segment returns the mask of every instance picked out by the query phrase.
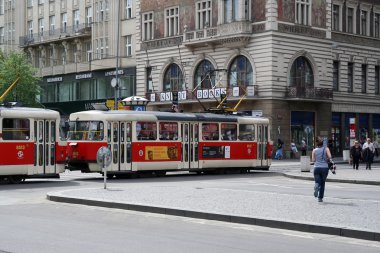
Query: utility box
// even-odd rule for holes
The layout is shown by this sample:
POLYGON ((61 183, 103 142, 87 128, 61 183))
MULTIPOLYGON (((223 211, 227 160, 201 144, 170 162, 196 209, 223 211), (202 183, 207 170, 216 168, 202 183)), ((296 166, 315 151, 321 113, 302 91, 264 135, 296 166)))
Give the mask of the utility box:
POLYGON ((343 150, 343 161, 349 161, 350 159, 350 150, 343 150))
POLYGON ((310 161, 310 156, 301 156, 300 158, 301 172, 310 172, 310 166, 311 168, 310 161))

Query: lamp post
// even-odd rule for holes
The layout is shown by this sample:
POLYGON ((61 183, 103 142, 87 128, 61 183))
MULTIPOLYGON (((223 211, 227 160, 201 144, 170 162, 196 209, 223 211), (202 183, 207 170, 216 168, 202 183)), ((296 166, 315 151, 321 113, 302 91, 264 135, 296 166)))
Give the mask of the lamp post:
POLYGON ((119 68, 119 61, 120 33, 120 0, 118 0, 117 5, 117 15, 116 19, 117 23, 116 48, 116 69, 115 78, 111 80, 111 85, 114 89, 114 110, 118 110, 118 98, 119 78, 118 74, 119 68))

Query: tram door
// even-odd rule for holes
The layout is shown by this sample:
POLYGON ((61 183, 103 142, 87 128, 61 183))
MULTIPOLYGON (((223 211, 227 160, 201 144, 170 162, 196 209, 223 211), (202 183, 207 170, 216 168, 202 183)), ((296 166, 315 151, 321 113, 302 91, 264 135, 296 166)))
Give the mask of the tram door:
POLYGON ((199 132, 198 123, 182 123, 181 125, 182 141, 182 159, 181 157, 182 164, 182 168, 185 169, 194 169, 198 168, 198 150, 199 132))
POLYGON ((268 138, 268 126, 262 125, 258 125, 257 128, 258 126, 257 133, 258 131, 257 146, 258 146, 257 151, 257 166, 265 167, 269 165, 268 160, 267 148, 268 138))
POLYGON ((56 174, 55 157, 55 152, 56 130, 56 122, 53 120, 35 120, 34 123, 34 166, 35 170, 34 173, 41 174, 56 174))
POLYGON ((108 142, 108 146, 111 151, 112 155, 112 162, 107 171, 131 171, 131 122, 109 122, 107 129, 108 142))

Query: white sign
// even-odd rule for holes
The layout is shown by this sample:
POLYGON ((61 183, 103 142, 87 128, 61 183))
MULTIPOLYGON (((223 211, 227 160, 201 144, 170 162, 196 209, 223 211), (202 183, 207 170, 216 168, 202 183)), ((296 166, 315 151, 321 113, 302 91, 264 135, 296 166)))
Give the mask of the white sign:
POLYGON ((152 94, 150 94, 150 101, 155 102, 155 99, 156 97, 154 93, 152 94))
POLYGON ((252 116, 255 117, 262 117, 263 113, 262 110, 252 110, 252 116))
POLYGON ((225 157, 226 159, 230 159, 230 157, 231 147, 229 146, 225 146, 225 157))
POLYGON ((247 96, 254 96, 255 95, 254 86, 248 86, 247 89, 247 96))
POLYGON ((239 87, 234 87, 233 90, 233 95, 234 97, 238 97, 239 95, 239 87))

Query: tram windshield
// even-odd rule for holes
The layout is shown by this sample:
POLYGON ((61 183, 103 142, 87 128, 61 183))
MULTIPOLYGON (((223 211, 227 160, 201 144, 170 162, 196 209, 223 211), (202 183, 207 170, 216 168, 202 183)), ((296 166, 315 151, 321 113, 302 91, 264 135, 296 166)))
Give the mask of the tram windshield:
POLYGON ((104 126, 103 122, 99 121, 72 121, 71 123, 70 121, 70 126, 68 134, 68 140, 76 141, 77 140, 85 140, 98 141, 102 141, 104 138, 104 126))

